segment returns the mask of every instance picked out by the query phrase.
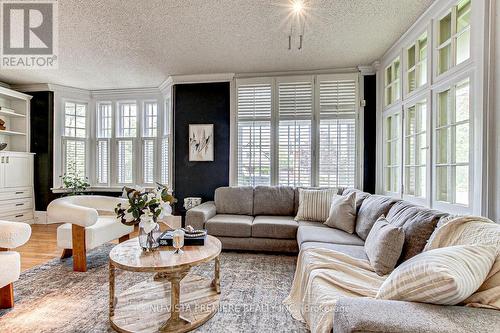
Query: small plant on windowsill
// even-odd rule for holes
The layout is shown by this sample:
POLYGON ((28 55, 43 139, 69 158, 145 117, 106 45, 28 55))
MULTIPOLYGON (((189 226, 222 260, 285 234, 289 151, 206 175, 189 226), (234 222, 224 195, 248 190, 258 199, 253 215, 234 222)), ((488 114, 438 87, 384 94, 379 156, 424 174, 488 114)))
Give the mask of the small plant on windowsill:
POLYGON ((60 176, 62 180, 63 184, 63 188, 69 190, 69 192, 64 194, 65 196, 82 195, 86 189, 90 187, 87 177, 80 177, 76 171, 76 163, 71 163, 73 164, 68 165, 68 171, 61 176, 60 176))

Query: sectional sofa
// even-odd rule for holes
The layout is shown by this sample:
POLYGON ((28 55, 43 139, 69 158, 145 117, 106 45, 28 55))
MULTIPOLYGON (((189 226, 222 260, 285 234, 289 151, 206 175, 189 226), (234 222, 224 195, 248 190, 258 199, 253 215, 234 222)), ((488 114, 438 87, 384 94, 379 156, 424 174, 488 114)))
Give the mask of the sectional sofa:
MULTIPOLYGON (((376 220, 383 214, 394 224, 403 228, 405 232, 405 242, 399 262, 403 262, 421 252, 440 219, 449 215, 441 212, 429 209, 387 196, 374 195, 354 189, 338 189, 338 195, 347 195, 356 191, 356 204, 357 208, 356 231, 352 234, 329 227, 320 222, 295 221, 299 198, 298 188, 282 186, 276 187, 259 186, 255 187, 225 187, 216 189, 214 202, 207 202, 188 211, 186 215, 186 225, 191 225, 196 228, 206 228, 210 234, 220 239, 225 250, 272 251, 294 253, 307 248, 327 248, 342 252, 355 258, 368 260, 363 246, 365 239, 376 220)), ((500 326, 500 312, 495 310, 472 308, 461 306, 443 306, 408 302, 380 300, 362 298, 342 297, 335 307, 343 310, 334 312, 334 332, 489 332, 498 331, 500 326)))

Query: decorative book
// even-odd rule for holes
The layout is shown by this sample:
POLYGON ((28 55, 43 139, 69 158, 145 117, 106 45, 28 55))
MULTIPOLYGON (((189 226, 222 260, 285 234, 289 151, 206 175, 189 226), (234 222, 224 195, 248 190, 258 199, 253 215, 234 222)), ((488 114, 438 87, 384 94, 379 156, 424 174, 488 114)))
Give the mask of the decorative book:
MULTIPOLYGON (((199 233, 195 235, 192 236, 186 233, 184 239, 184 246, 204 246, 207 235, 206 230, 204 230, 204 233, 199 233)), ((160 236, 159 240, 160 246, 172 246, 173 231, 166 231, 160 236)))

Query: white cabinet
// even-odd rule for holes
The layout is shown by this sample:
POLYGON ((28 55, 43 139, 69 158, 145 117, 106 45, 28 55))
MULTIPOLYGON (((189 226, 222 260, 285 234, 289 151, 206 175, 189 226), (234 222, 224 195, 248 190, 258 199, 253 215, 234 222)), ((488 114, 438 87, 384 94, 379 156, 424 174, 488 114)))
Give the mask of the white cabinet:
POLYGON ((34 221, 33 179, 33 154, 29 153, 15 152, 0 152, 0 220, 19 221, 31 223, 34 221))

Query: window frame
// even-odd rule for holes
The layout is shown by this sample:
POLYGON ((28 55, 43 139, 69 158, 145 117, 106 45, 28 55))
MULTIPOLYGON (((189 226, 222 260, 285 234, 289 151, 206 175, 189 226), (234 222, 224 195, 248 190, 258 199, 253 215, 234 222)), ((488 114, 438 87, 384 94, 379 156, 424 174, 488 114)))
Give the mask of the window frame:
MULTIPOLYGON (((432 74, 432 62, 431 64, 432 56, 432 34, 430 28, 426 26, 417 36, 410 45, 407 45, 403 50, 404 84, 404 88, 402 101, 404 101, 412 96, 420 94, 424 90, 428 88, 431 82, 432 74), (410 69, 408 69, 408 65, 409 61, 408 52, 414 45, 415 47, 415 58, 417 58, 417 50, 421 47, 417 47, 418 43, 421 39, 423 35, 426 35, 427 42, 426 57, 425 61, 426 65, 426 83, 419 86, 417 84, 415 88, 411 93, 409 90, 409 75, 410 69)), ((425 62, 420 59, 419 61, 415 63, 413 67, 415 72, 415 82, 417 82, 418 68, 419 64, 420 66, 425 62)))
MULTIPOLYGON (((382 185, 383 193, 390 196, 401 198, 402 194, 402 184, 403 179, 402 177, 403 169, 402 171, 403 163, 403 138, 402 120, 404 111, 402 105, 397 105, 389 109, 385 110, 382 116, 383 127, 382 140, 382 149, 383 153, 382 158, 382 185), (393 117, 399 114, 398 129, 398 137, 394 139, 398 142, 395 150, 399 152, 397 165, 391 164, 389 167, 387 163, 388 159, 387 150, 385 148, 389 142, 387 138, 387 130, 386 126, 388 117, 393 117), (392 191, 386 187, 387 181, 387 168, 399 169, 399 177, 395 177, 398 179, 398 183, 395 187, 396 191, 392 191)), ((394 141, 392 137, 391 141, 394 141)))
POLYGON ((383 95, 383 100, 384 108, 388 109, 397 104, 401 102, 402 96, 402 70, 403 68, 401 60, 402 59, 400 54, 396 55, 384 69, 383 76, 383 88, 384 86, 383 95), (399 98, 392 100, 392 88, 399 82, 398 92, 399 98), (391 92, 391 101, 387 101, 387 92, 390 88, 391 92), (389 82, 387 76, 387 70, 391 67, 391 77, 389 82), (397 61, 399 64, 399 68, 397 71, 395 70, 397 61), (395 75, 393 79, 393 74, 395 75))
MULTIPOLYGON (((74 98, 62 98, 61 102, 62 111, 61 134, 61 145, 60 149, 61 155, 61 175, 65 174, 67 169, 67 164, 66 147, 68 141, 77 141, 85 143, 85 157, 84 174, 83 176, 87 179, 89 179, 90 173, 90 165, 89 161, 90 149, 88 141, 89 141, 90 129, 90 118, 89 103, 88 101, 74 98), (75 136, 66 136, 66 105, 67 103, 75 104, 75 113, 76 111, 76 105, 85 105, 85 137, 77 137, 75 131, 75 136)), ((76 124, 76 118, 75 120, 75 126, 76 124)))

